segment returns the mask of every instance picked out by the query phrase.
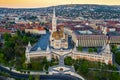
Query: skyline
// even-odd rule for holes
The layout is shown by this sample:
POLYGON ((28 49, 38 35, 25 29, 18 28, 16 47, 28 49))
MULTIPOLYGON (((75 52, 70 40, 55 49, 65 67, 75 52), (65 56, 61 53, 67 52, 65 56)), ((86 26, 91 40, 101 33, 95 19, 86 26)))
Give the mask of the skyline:
POLYGON ((120 1, 119 0, 113 1, 115 0, 108 0, 110 1, 106 0, 99 0, 101 1, 97 0, 91 0, 93 1, 89 0, 83 0, 85 1, 79 0, 64 0, 60 1, 54 0, 43 0, 45 1, 41 0, 33 0, 35 1, 29 0, 18 0, 20 1, 14 0, 11 1, 9 0, 4 1, 6 0, 0 0, 0 7, 13 8, 33 8, 46 7, 59 5, 70 4, 91 4, 106 5, 120 5, 120 1))

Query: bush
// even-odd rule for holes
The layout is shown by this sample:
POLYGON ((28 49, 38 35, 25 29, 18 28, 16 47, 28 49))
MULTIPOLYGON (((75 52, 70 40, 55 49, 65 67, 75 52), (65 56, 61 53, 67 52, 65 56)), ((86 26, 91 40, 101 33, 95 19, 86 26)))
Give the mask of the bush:
POLYGON ((78 46, 78 50, 81 51, 82 51, 82 47, 80 46, 78 46))
POLYGON ((93 48, 89 48, 88 51, 89 53, 93 52, 93 48))

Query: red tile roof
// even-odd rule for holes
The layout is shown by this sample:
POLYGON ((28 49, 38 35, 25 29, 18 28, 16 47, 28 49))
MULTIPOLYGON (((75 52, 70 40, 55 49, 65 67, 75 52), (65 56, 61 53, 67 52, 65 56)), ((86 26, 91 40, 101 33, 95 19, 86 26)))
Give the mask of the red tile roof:
POLYGON ((46 30, 42 27, 37 27, 39 28, 34 28, 32 29, 39 30, 46 30))
POLYGON ((0 29, 0 33, 12 33, 12 31, 7 29, 1 28, 0 29))

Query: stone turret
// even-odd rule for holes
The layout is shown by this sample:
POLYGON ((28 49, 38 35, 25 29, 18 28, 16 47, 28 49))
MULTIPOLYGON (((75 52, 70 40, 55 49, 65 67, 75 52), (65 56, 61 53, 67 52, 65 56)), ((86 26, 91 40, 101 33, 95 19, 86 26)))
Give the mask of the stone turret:
POLYGON ((32 47, 30 42, 29 40, 28 47, 31 48, 32 47))
POLYGON ((24 52, 29 53, 30 51, 28 47, 27 47, 26 46, 26 51, 24 52))
POLYGON ((26 52, 25 53, 26 59, 26 63, 30 63, 30 56, 29 58, 30 51, 28 47, 26 47, 26 52))
POLYGON ((30 52, 30 51, 32 47, 30 43, 30 42, 29 40, 28 47, 27 45, 25 53, 26 59, 26 63, 30 63, 30 54, 29 56, 30 52))
POLYGON ((29 40, 28 46, 26 48, 26 52, 30 52, 30 51, 32 47, 30 43, 30 42, 29 40))

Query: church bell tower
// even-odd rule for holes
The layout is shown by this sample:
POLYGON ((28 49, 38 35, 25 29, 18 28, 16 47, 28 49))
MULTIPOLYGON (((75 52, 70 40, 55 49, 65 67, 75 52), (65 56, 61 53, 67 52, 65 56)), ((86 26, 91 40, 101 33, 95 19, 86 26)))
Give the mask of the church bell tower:
POLYGON ((52 32, 55 32, 56 30, 56 22, 57 24, 56 20, 55 9, 54 7, 53 11, 53 15, 52 22, 52 32))

